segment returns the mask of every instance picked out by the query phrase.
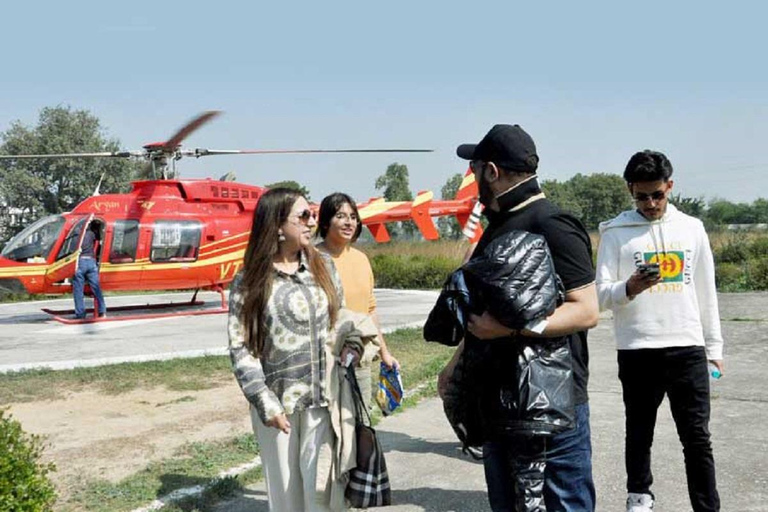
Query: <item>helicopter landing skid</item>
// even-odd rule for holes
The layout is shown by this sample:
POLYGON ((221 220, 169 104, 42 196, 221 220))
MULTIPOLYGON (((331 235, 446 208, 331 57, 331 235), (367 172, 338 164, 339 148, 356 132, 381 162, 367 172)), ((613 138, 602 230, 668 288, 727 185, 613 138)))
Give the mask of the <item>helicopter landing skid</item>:
POLYGON ((61 310, 55 310, 43 307, 42 311, 51 315, 53 320, 69 325, 76 324, 85 324, 118 321, 146 319, 186 316, 195 316, 228 313, 228 308, 222 288, 212 290, 219 292, 221 299, 221 306, 213 308, 164 312, 150 312, 158 310, 166 310, 172 308, 185 308, 203 305, 204 301, 196 300, 197 290, 190 301, 184 302, 173 302, 157 304, 118 306, 108 308, 109 316, 101 317, 96 317, 93 308, 86 309, 86 318, 78 319, 73 317, 75 309, 61 310), (132 311, 143 311, 142 313, 113 315, 113 313, 128 312, 132 311))

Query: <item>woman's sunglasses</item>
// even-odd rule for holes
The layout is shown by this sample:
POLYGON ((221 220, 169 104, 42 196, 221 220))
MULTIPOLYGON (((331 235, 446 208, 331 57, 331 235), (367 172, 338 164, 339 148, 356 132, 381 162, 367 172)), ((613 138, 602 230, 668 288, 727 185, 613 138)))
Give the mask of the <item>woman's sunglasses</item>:
POLYGON ((308 223, 310 219, 316 219, 317 217, 317 213, 312 211, 308 209, 305 209, 297 215, 297 219, 301 222, 305 224, 307 224, 308 223))

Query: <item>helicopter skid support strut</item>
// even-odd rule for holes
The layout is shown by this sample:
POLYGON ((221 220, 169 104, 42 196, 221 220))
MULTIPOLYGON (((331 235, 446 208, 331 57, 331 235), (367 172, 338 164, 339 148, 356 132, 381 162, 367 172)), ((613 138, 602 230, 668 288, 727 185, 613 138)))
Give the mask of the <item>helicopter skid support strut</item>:
POLYGON ((221 298, 221 303, 218 307, 202 309, 169 311, 161 312, 165 310, 202 306, 206 302, 195 299, 199 290, 196 290, 191 300, 186 302, 170 302, 166 303, 122 306, 109 307, 107 317, 95 317, 93 308, 87 308, 86 313, 86 318, 78 319, 73 317, 74 313, 73 309, 64 310, 42 309, 45 313, 52 315, 52 319, 64 324, 84 324, 119 321, 188 316, 197 316, 228 313, 228 307, 222 287, 217 287, 212 290, 218 292, 221 298), (129 313, 137 310, 141 313, 129 313), (123 312, 130 312, 127 314, 117 314, 123 312))

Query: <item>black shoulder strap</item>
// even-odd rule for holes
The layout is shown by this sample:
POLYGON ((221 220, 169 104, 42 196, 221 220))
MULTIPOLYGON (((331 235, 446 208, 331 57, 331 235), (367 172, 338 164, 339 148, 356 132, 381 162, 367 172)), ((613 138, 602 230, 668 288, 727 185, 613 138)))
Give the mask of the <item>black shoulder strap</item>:
POLYGON ((371 418, 362 395, 357 379, 354 368, 350 367, 346 367, 345 375, 350 384, 353 395, 353 399, 355 407, 355 412, 356 424, 371 426, 371 418))

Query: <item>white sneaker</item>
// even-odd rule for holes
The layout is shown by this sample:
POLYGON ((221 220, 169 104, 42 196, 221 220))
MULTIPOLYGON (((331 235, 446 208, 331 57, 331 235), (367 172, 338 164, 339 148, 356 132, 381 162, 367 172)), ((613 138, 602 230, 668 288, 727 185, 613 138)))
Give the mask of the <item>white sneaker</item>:
POLYGON ((628 493, 628 497, 626 503, 626 512, 652 512, 654 501, 653 496, 649 494, 633 493, 628 493))

